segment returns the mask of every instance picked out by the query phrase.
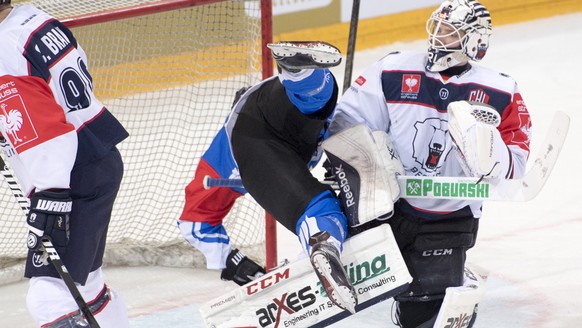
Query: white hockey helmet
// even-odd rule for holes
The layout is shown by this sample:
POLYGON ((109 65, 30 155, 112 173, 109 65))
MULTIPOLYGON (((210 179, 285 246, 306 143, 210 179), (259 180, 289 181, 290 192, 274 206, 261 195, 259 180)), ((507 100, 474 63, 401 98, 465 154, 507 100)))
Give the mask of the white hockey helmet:
POLYGON ((443 2, 427 21, 426 27, 429 37, 428 59, 426 65, 427 70, 437 72, 465 63, 470 59, 478 61, 484 57, 489 45, 489 38, 491 34, 491 18, 487 9, 476 0, 448 0, 443 2))

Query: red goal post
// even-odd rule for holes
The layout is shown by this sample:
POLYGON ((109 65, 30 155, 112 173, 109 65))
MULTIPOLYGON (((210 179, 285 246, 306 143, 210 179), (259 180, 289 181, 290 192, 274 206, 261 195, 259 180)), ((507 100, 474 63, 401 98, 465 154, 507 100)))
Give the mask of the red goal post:
MULTIPOLYGON (((184 188, 192 179, 199 160, 229 112, 235 92, 242 87, 252 85, 273 74, 273 61, 265 44, 272 41, 271 0, 64 0, 56 2, 52 0, 13 1, 13 5, 31 3, 57 17, 72 29, 88 56, 96 94, 129 131, 131 137, 119 145, 125 164, 125 174, 110 223, 105 260, 106 265, 156 265, 206 267, 201 254, 185 242, 175 224, 184 203, 184 188)), ((276 225, 249 195, 239 199, 225 220, 225 226, 230 235, 232 244, 270 268, 276 266, 276 225)), ((7 186, 0 188, 0 237, 0 284, 21 278, 26 249, 25 241, 26 229, 23 214, 7 186)))

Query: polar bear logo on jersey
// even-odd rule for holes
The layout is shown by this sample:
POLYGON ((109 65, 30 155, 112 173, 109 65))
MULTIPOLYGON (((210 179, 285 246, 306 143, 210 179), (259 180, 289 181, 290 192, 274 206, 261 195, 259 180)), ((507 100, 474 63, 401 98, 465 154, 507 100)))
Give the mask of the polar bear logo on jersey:
POLYGON ((425 171, 431 173, 437 171, 442 165, 446 156, 451 149, 450 145, 451 141, 447 127, 447 121, 436 118, 430 118, 420 122, 416 122, 414 126, 416 130, 415 136, 413 142, 413 157, 421 166, 425 171))

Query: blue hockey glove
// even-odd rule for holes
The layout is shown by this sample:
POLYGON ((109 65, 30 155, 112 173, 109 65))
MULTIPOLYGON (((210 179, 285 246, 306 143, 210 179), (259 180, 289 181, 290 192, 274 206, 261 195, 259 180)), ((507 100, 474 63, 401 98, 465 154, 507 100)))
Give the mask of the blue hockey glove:
POLYGON ((57 190, 55 191, 43 191, 34 193, 30 200, 31 205, 30 210, 27 216, 27 224, 29 231, 27 241, 28 248, 32 250, 39 250, 42 244, 42 238, 49 237, 52 241, 53 245, 59 254, 64 253, 69 240, 69 218, 72 206, 72 200, 68 190, 57 190))

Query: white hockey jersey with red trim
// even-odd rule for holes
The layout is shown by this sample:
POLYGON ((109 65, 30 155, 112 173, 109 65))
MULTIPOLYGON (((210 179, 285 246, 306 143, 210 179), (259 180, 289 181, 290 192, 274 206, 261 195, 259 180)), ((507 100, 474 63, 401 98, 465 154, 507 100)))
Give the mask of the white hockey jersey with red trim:
POLYGON ((13 8, 5 20, 0 23, 0 40, 2 47, 0 54, 0 127, 2 134, 0 143, 25 193, 53 188, 69 188, 70 174, 74 165, 102 156, 127 136, 127 132, 93 94, 92 78, 88 71, 86 55, 68 28, 47 14, 30 5, 21 5, 13 8))
MULTIPOLYGON (((387 132, 391 138, 404 166, 406 175, 415 176, 465 176, 460 164, 448 130, 448 118, 447 107, 450 102, 464 100, 486 103, 494 107, 501 114, 501 123, 498 128, 510 152, 511 165, 509 171, 505 173, 504 178, 508 179, 521 177, 524 173, 529 151, 531 120, 530 116, 521 96, 516 83, 511 77, 473 64, 469 70, 460 75, 446 79, 439 73, 428 72, 424 68, 426 61, 426 52, 396 52, 386 56, 372 66, 354 81, 338 103, 330 129, 330 135, 359 123, 364 123, 373 131, 379 130, 387 132)), ((405 199, 413 208, 429 217, 438 217, 464 208, 469 206, 474 217, 480 217, 482 201, 430 199, 405 199)))

